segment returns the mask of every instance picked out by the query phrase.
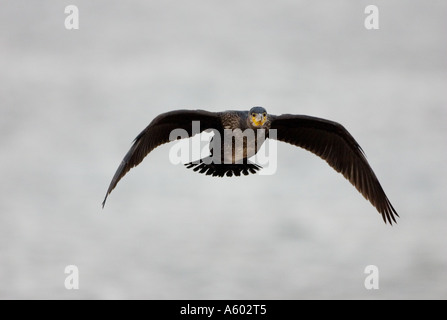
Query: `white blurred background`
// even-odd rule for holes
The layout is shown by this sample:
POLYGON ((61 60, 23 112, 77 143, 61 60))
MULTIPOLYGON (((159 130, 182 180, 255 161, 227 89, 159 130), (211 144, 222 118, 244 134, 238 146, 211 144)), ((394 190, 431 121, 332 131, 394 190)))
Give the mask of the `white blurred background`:
POLYGON ((131 299, 447 299, 447 215, 445 201, 447 193, 447 37, 447 1, 373 1, 380 11, 380 30, 366 30, 364 25, 366 1, 204 1, 111 1, 1 0, 0 11, 0 298, 5 299, 131 299), (217 110, 246 109, 260 104, 273 114, 290 113, 314 115, 342 123, 360 143, 393 205, 401 216, 396 226, 385 225, 376 210, 346 180, 315 155, 286 144, 278 144, 278 169, 275 175, 220 179, 200 175, 168 162, 169 144, 158 148, 120 182, 102 211, 101 203, 112 176, 137 134, 159 113, 182 108, 217 110), (66 5, 77 5, 80 13, 80 30, 67 31, 64 26, 66 5), (64 269, 68 264, 79 267, 79 290, 66 290, 64 269), (364 268, 370 264, 379 267, 379 290, 366 290, 364 268))

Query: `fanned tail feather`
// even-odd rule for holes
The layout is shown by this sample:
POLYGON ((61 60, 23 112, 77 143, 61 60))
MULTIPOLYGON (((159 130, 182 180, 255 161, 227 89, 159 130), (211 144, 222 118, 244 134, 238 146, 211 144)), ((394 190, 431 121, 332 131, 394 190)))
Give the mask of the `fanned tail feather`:
POLYGON ((192 162, 185 164, 186 168, 191 169, 196 172, 207 175, 217 177, 222 177, 226 176, 228 177, 246 175, 252 174, 256 174, 262 168, 261 166, 246 160, 246 163, 238 164, 224 164, 226 163, 218 164, 212 163, 209 158, 205 158, 198 161, 192 162))

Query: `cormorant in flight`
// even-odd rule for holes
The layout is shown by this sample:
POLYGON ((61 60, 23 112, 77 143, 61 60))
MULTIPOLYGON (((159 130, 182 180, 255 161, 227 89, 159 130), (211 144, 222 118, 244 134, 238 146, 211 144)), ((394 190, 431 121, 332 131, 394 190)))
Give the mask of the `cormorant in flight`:
POLYGON ((184 129, 190 137, 199 132, 194 132, 192 126, 193 121, 200 121, 200 132, 211 129, 223 136, 229 132, 240 132, 234 135, 234 139, 243 138, 243 144, 232 143, 228 151, 225 147, 225 139, 211 139, 210 144, 210 156, 197 161, 186 164, 187 168, 192 168, 197 172, 219 177, 255 173, 262 167, 247 160, 257 153, 263 142, 258 143, 258 129, 264 129, 265 138, 269 138, 269 131, 276 130, 276 135, 270 135, 276 139, 303 148, 317 155, 323 159, 333 168, 344 176, 377 210, 382 215, 384 222, 392 224, 398 214, 391 204, 372 169, 366 159, 364 152, 349 132, 340 123, 310 116, 285 114, 277 116, 269 114, 263 107, 254 107, 248 111, 236 111, 212 112, 201 110, 178 110, 160 114, 136 137, 132 146, 120 164, 110 184, 103 202, 103 208, 109 195, 123 176, 132 168, 136 166, 155 148, 170 141, 171 132, 176 129, 184 129), (252 129, 255 139, 241 135, 248 129, 252 129), (216 150, 221 152, 216 156, 216 150))

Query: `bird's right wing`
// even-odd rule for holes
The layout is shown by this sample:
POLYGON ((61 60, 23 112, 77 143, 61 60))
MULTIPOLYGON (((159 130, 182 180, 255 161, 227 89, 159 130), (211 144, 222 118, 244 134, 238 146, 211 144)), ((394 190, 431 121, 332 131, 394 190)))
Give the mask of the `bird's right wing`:
POLYGON ((172 131, 176 129, 182 129, 187 131, 189 137, 198 132, 192 132, 192 121, 200 121, 200 132, 210 129, 223 130, 220 115, 220 113, 210 112, 202 110, 177 110, 161 114, 154 119, 135 139, 132 146, 125 156, 117 170, 109 186, 104 200, 102 204, 104 206, 108 196, 112 191, 123 176, 132 168, 138 165, 152 150, 161 145, 168 142, 172 131))

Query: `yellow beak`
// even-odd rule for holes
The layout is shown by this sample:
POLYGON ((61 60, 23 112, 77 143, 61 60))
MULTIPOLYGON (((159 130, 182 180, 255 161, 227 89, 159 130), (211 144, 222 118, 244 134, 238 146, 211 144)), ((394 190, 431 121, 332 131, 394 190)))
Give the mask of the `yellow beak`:
POLYGON ((257 114, 253 116, 252 117, 252 121, 255 126, 261 126, 265 123, 266 119, 267 118, 262 115, 264 114, 257 114))

